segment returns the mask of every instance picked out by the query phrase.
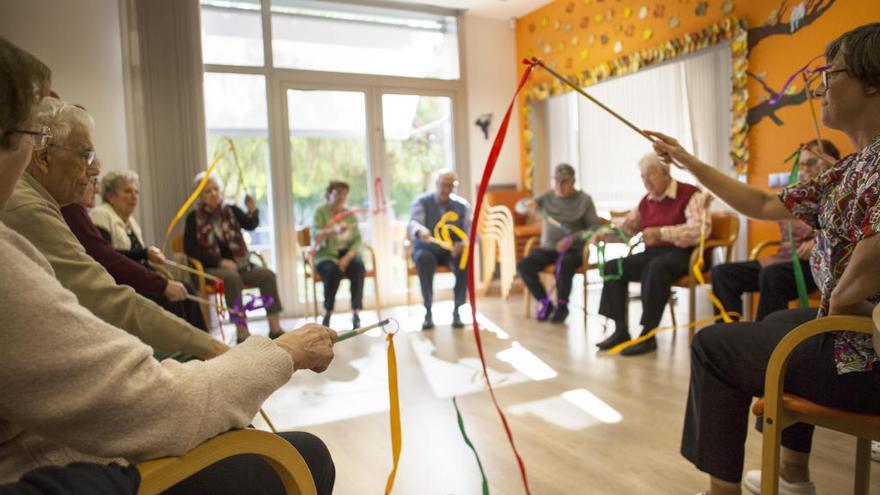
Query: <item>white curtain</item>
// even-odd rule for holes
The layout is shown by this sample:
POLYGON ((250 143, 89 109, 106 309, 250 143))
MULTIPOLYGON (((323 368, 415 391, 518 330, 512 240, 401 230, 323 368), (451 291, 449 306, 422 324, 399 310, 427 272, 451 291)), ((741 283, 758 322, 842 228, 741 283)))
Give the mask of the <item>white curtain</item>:
MULTIPOLYGON (((675 137, 686 147, 703 160, 724 170, 731 170, 729 155, 730 111, 730 45, 720 44, 690 56, 588 87, 586 91, 627 119, 644 129, 656 130, 675 137)), ((563 160, 573 164, 579 172, 579 186, 592 196, 600 212, 632 208, 644 194, 637 163, 642 156, 652 150, 649 142, 590 101, 574 92, 548 99, 547 107, 548 163, 550 167, 563 160)), ((693 176, 674 168, 673 175, 679 181, 694 183, 693 176)))

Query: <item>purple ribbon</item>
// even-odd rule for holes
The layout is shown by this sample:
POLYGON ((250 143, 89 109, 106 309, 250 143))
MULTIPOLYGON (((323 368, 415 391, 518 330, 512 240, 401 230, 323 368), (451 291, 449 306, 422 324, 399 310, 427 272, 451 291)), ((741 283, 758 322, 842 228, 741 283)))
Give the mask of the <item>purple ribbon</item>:
POLYGON ((769 105, 775 106, 781 99, 784 96, 787 89, 798 75, 805 72, 809 75, 821 72, 827 70, 830 66, 826 65, 812 70, 808 67, 818 58, 822 55, 812 58, 805 66, 804 66, 790 76, 777 94, 773 98, 769 100, 769 105))
POLYGON ((247 311, 252 311, 258 309, 262 309, 270 307, 274 302, 271 296, 265 295, 255 296, 251 295, 249 300, 242 305, 243 299, 243 295, 238 295, 240 296, 236 299, 230 312, 230 320, 233 324, 242 326, 246 329, 248 328, 246 318, 247 311))

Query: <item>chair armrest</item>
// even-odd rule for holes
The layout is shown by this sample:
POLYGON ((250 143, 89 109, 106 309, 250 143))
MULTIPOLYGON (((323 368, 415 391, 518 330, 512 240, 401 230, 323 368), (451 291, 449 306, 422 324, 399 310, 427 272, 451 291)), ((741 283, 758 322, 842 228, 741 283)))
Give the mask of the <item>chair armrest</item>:
POLYGON ((256 256, 260 262, 260 263, 262 267, 268 267, 268 265, 265 258, 261 253, 252 251, 249 251, 249 255, 252 256, 256 256))
POLYGON ((303 458, 294 447, 280 436, 259 430, 236 430, 222 434, 203 443, 180 457, 167 457, 143 462, 137 465, 142 480, 137 495, 147 495, 158 494, 208 466, 229 457, 242 454, 253 454, 262 457, 273 469, 281 480, 287 494, 316 495, 316 489, 309 469, 303 458))
POLYGON ((205 273, 206 273, 203 265, 199 260, 193 257, 187 257, 189 262, 198 273, 196 276, 197 281, 198 289, 201 293, 206 293, 210 292, 206 280, 205 273))
MULTIPOLYGON (((783 386, 788 360, 793 350, 800 344, 811 337, 824 333, 843 330, 870 334, 874 333, 874 320, 868 317, 860 316, 829 316, 810 321, 797 327, 787 334, 776 346, 769 360, 765 377, 764 398, 764 410, 765 418, 770 418, 771 421, 777 421, 782 405, 783 386)), ((880 318, 880 312, 875 308, 874 314, 875 318, 880 318)))
POLYGON ((539 242, 540 238, 536 236, 529 237, 524 247, 523 254, 524 257, 528 255, 532 249, 534 244, 537 242, 539 242))
POLYGON ((750 252, 748 260, 751 261, 757 260, 759 255, 764 249, 775 246, 779 246, 782 242, 778 240, 768 240, 760 243, 753 248, 750 252))
POLYGON ((363 244, 365 250, 368 254, 370 259, 372 271, 376 271, 377 268, 375 251, 373 247, 369 244, 363 244))

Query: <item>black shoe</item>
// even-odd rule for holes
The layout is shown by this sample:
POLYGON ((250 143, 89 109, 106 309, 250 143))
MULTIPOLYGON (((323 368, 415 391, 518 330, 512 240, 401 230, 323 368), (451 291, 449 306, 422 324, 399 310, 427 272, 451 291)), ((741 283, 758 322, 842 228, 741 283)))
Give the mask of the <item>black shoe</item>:
POLYGON ((422 330, 431 330, 435 328, 434 322, 433 322, 431 314, 426 314, 425 318, 422 324, 422 330))
POLYGON ((352 320, 353 329, 358 329, 361 325, 361 321, 358 314, 354 314, 353 313, 352 320))
POLYGON ((551 323, 558 324, 563 324, 569 314, 567 304, 559 304, 552 316, 551 320, 550 318, 551 323))
POLYGON ((619 332, 615 331, 611 336, 596 344, 597 347, 601 350, 609 350, 617 345, 627 341, 630 339, 629 334, 625 332, 619 332))
POLYGON ((321 324, 323 325, 321 326, 329 327, 330 323, 331 315, 329 314, 327 314, 323 316, 321 324))
POLYGON ((459 329, 464 328, 465 326, 458 313, 456 312, 457 313, 453 313, 452 326, 452 328, 459 329))
POLYGON ((539 321, 547 321, 554 313, 555 306, 550 301, 546 301, 546 306, 542 305, 538 310, 535 318, 539 321))
POLYGON ((644 354, 656 351, 657 349, 656 339, 652 337, 652 338, 626 348, 619 353, 624 356, 635 356, 644 354))

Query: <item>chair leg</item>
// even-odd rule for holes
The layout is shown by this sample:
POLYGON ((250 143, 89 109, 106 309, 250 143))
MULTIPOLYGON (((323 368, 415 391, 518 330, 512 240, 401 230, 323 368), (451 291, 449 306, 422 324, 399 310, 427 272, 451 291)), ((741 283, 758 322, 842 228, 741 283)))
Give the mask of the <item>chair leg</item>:
POLYGON ((778 495, 778 486, 780 455, 781 429, 777 427, 779 418, 771 418, 765 415, 763 419, 762 448, 761 490, 760 493, 764 495, 778 495))
POLYGON ((696 320, 696 291, 697 289, 694 283, 689 284, 689 327, 688 325, 689 333, 688 331, 689 339, 689 346, 692 342, 695 332, 694 323, 696 320))
POLYGON ((584 328, 585 334, 588 329, 588 312, 587 308, 588 304, 588 283, 587 270, 584 270, 583 275, 583 308, 584 328))
POLYGON ((871 456, 871 439, 857 437, 855 468, 854 495, 868 495, 870 486, 871 456))
POLYGON ((673 297, 671 293, 668 302, 668 306, 670 311, 672 322, 673 329, 672 332, 672 340, 674 343, 676 338, 677 332, 677 320, 675 314, 675 310, 673 302, 673 297))
POLYGON ((531 317, 531 300, 530 294, 528 288, 524 286, 524 293, 523 297, 524 305, 524 314, 526 319, 531 317))
POLYGON ((380 321, 382 319, 381 314, 382 308, 380 300, 380 289, 378 280, 378 276, 374 276, 374 280, 375 300, 377 317, 380 321))
POLYGON ((309 289, 310 281, 308 277, 304 282, 304 293, 305 297, 304 308, 304 315, 307 322, 311 317, 311 303, 309 295, 309 289))
POLYGON ((315 317, 315 322, 317 322, 319 317, 317 299, 317 283, 313 277, 312 281, 313 281, 312 285, 313 293, 313 306, 315 317))

